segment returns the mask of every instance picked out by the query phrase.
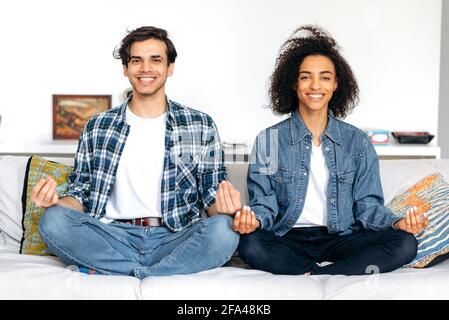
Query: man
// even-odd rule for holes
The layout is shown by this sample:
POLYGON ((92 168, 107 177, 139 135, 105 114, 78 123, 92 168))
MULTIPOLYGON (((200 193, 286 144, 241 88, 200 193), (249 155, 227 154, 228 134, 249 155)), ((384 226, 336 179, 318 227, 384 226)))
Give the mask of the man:
POLYGON ((40 181, 33 190, 32 200, 40 207, 47 208, 39 224, 39 230, 49 249, 67 264, 76 265, 100 274, 111 274, 132 275, 142 279, 148 276, 162 276, 193 273, 221 266, 230 259, 238 245, 239 235, 232 230, 233 215, 241 208, 239 195, 227 180, 223 151, 215 124, 208 115, 181 105, 166 98, 165 85, 167 78, 173 74, 177 53, 165 30, 153 27, 141 27, 129 33, 114 52, 114 57, 122 61, 124 73, 133 87, 133 93, 123 105, 95 116, 88 122, 80 138, 73 172, 69 179, 69 191, 60 198, 55 191, 56 184, 52 178, 40 181), (210 218, 201 219, 201 212, 204 208, 210 218), (217 192, 223 200, 215 202, 217 192))

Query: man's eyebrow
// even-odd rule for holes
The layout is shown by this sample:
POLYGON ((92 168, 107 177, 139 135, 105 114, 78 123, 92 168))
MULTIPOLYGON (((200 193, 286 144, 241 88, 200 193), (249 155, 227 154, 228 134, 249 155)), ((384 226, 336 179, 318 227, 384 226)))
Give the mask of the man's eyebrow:
MULTIPOLYGON (((164 59, 162 55, 158 54, 153 54, 155 55, 150 55, 150 59, 162 59, 162 60, 164 59)), ((129 60, 130 58, 130 60, 133 59, 137 59, 141 60, 144 59, 140 56, 130 56, 129 60)))

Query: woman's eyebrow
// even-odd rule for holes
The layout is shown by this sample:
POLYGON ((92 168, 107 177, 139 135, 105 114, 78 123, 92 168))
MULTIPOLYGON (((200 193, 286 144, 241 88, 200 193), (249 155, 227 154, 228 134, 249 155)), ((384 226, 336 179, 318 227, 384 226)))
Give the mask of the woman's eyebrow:
MULTIPOLYGON (((320 74, 323 74, 328 73, 333 74, 333 72, 329 71, 321 71, 320 74)), ((300 75, 301 73, 312 74, 312 72, 308 71, 300 71, 300 75)))

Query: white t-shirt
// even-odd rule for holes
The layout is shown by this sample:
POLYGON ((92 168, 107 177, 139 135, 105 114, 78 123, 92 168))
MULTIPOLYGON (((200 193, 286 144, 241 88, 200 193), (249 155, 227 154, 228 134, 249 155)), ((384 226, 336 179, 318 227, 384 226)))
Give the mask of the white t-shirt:
POLYGON ((165 141, 166 113, 156 118, 143 118, 133 114, 127 107, 126 114, 126 121, 130 126, 130 130, 118 167, 115 181, 111 195, 106 206, 106 216, 100 220, 107 223, 117 219, 132 219, 146 217, 162 217, 161 210, 161 181, 163 173, 165 150, 165 141))
POLYGON ((309 180, 306 197, 303 210, 299 218, 294 227, 304 227, 327 226, 327 188, 329 177, 329 173, 321 146, 315 146, 312 142, 312 150, 310 164, 309 180))

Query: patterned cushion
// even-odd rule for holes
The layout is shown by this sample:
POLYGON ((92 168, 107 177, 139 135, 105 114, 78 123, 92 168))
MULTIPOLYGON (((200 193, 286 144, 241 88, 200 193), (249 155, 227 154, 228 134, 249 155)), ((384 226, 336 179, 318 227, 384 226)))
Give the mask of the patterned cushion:
POLYGON ((432 260, 449 252, 449 185, 441 174, 435 173, 426 177, 410 188, 404 193, 396 197, 387 205, 392 211, 396 215, 403 217, 408 208, 415 206, 427 212, 429 219, 429 226, 422 232, 416 236, 418 243, 418 253, 415 259, 405 267, 423 268, 431 264, 432 260))
POLYGON ((73 169, 72 167, 62 164, 50 161, 37 156, 31 156, 28 162, 25 175, 24 188, 22 196, 23 212, 23 235, 21 243, 20 253, 32 255, 48 255, 50 254, 38 231, 38 222, 44 210, 35 206, 35 205, 31 200, 31 194, 35 185, 39 180, 48 176, 52 176, 57 183, 56 191, 61 194, 67 191, 67 181, 69 176, 73 169))

